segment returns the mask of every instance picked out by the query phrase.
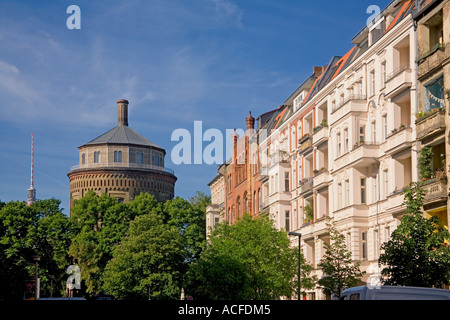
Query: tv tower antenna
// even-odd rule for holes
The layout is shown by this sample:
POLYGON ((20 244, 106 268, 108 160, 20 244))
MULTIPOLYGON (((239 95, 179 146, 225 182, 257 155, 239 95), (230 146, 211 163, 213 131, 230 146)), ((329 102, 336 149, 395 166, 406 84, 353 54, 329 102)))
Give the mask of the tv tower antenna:
POLYGON ((34 174, 33 170, 34 168, 34 134, 32 133, 31 139, 32 137, 31 144, 31 182, 30 187, 28 190, 28 196, 27 205, 29 206, 35 203, 36 201, 36 189, 34 188, 34 184, 33 180, 34 174))

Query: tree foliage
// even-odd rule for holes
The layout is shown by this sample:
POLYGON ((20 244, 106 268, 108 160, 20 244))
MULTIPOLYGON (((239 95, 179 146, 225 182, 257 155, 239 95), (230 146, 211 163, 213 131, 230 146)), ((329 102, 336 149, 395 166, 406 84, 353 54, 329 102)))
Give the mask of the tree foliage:
POLYGON ((319 264, 319 267, 322 268, 324 275, 318 282, 326 296, 340 297, 342 291, 348 288, 356 286, 359 280, 365 274, 359 270, 360 262, 354 262, 351 257, 352 255, 350 251, 346 248, 345 237, 337 229, 332 219, 327 225, 330 239, 330 243, 323 243, 326 251, 319 264))
POLYGON ((33 256, 40 255, 39 270, 38 276, 41 280, 41 295, 49 295, 51 285, 49 276, 54 276, 54 296, 62 295, 65 285, 65 271, 69 263, 68 249, 72 232, 68 217, 61 213, 59 200, 50 199, 48 200, 40 200, 28 207, 26 201, 18 202, 9 202, 3 205, 0 211, 0 297, 7 299, 22 299, 25 291, 25 281, 34 277, 34 265, 33 256))
POLYGON ((405 192, 406 213, 402 218, 401 223, 393 233, 390 240, 382 246, 383 253, 379 259, 379 263, 385 266, 382 271, 385 285, 394 285, 428 287, 440 287, 450 282, 450 249, 447 244, 450 239, 450 235, 448 231, 437 216, 432 216, 427 220, 423 215, 422 209, 424 192, 418 183, 413 183, 405 192))
POLYGON ((154 212, 150 212, 135 219, 131 224, 127 235, 115 250, 112 260, 108 263, 103 276, 104 283, 103 288, 106 293, 111 294, 120 299, 140 300, 145 299, 179 299, 181 292, 182 273, 184 260, 182 237, 177 228, 163 223, 162 216, 154 212))
MULTIPOLYGON (((232 225, 224 223, 218 225, 211 235, 210 243, 200 256, 199 260, 190 266, 186 283, 186 293, 191 295, 196 299, 229 300, 262 300, 277 299, 283 296, 290 298, 296 292, 297 284, 296 280, 298 261, 297 249, 290 247, 289 240, 285 232, 276 230, 273 225, 273 221, 266 216, 254 218, 247 214, 240 221, 232 225)), ((308 270, 308 266, 303 266, 303 270, 308 270)))

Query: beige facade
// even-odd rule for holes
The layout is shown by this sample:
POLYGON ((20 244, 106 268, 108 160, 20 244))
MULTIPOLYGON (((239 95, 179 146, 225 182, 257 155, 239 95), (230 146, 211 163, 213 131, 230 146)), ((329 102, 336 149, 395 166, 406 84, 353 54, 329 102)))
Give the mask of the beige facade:
MULTIPOLYGON (((404 190, 411 182, 421 181, 425 194, 424 209, 427 215, 438 215, 447 227, 450 220, 448 201, 450 188, 447 177, 450 166, 448 151, 450 120, 450 1, 424 1, 427 10, 415 7, 419 2, 399 0, 389 4, 373 22, 365 26, 353 39, 354 47, 343 57, 333 57, 328 65, 322 68, 312 82, 305 81, 283 105, 286 117, 281 118, 279 113, 274 113, 273 120, 279 123, 263 138, 260 133, 259 146, 261 163, 262 211, 274 215, 277 228, 302 233, 301 247, 307 261, 315 267, 314 274, 320 279, 323 275, 319 263, 325 252, 324 244, 330 242, 327 232, 327 218, 333 218, 339 231, 345 236, 347 248, 366 274, 361 280, 361 284, 378 282, 380 278, 379 258, 382 244, 388 241, 404 215, 404 190), (421 179, 418 168, 419 156, 423 147, 430 147, 433 153, 431 178, 421 179), (290 183, 283 183, 287 176, 290 183)), ((318 289, 308 292, 308 299, 324 299, 322 291, 318 289)), ((298 238, 292 237, 292 245, 297 246, 298 238)))
POLYGON ((417 136, 421 148, 430 148, 433 154, 433 159, 430 165, 435 174, 424 182, 426 194, 425 204, 424 208, 428 216, 437 215, 448 226, 450 219, 449 193, 450 185, 447 176, 450 166, 449 142, 450 114, 450 11, 450 0, 435 1, 420 8, 415 15, 415 21, 417 25, 418 57, 417 61, 418 67, 417 77, 418 97, 418 108, 420 115, 417 120, 417 136))

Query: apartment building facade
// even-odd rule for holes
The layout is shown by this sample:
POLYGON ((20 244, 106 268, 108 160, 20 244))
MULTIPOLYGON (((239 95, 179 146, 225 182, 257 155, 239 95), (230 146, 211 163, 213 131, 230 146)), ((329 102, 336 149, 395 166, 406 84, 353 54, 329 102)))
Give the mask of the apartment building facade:
POLYGON ((436 215, 448 226, 450 215, 448 202, 450 186, 447 177, 447 173, 450 168, 449 145, 449 133, 448 129, 450 125, 449 103, 450 99, 450 1, 417 1, 417 9, 414 14, 414 20, 417 27, 418 56, 417 61, 418 115, 416 122, 417 128, 417 137, 421 151, 429 154, 429 163, 423 163, 431 169, 419 177, 426 192, 424 209, 427 215, 436 215))
MULTIPOLYGON (((379 256, 382 244, 390 239, 391 234, 398 226, 404 213, 404 189, 412 182, 420 180, 419 159, 423 148, 429 147, 433 155, 431 165, 433 174, 422 182, 426 194, 424 209, 428 215, 438 215, 447 226, 449 221, 448 204, 448 190, 446 172, 450 167, 446 154, 449 135, 450 114, 447 110, 450 97, 449 36, 449 1, 422 1, 394 0, 352 39, 353 46, 345 55, 332 57, 326 66, 314 69, 314 73, 275 112, 271 111, 268 120, 257 129, 258 143, 253 149, 259 151, 261 191, 258 214, 264 212, 271 215, 277 228, 302 233, 301 246, 307 262, 315 267, 314 274, 319 278, 324 276, 318 265, 325 252, 324 244, 330 242, 327 233, 327 218, 332 218, 340 232, 345 236, 347 247, 353 259, 361 263, 361 270, 366 272, 360 283, 378 283, 380 276, 379 256)), ((308 291, 308 299, 325 299, 320 288, 308 291)), ((292 244, 296 247, 298 239, 293 237, 292 244)))

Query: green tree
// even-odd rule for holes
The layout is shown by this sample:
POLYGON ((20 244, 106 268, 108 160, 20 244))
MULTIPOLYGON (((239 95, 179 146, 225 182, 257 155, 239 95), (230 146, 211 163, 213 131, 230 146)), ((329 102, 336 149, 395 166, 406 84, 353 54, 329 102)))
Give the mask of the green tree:
POLYGON ((177 228, 163 223, 162 216, 154 212, 137 217, 131 224, 127 235, 114 251, 113 258, 107 265, 103 275, 103 288, 106 293, 114 295, 117 299, 135 300, 158 299, 179 299, 181 294, 181 284, 184 259, 182 236, 177 228))
POLYGON ((190 263, 198 259, 202 250, 205 248, 206 242, 206 222, 205 218, 206 214, 206 207, 210 202, 210 197, 203 194, 204 193, 197 192, 197 194, 188 201, 181 198, 177 197, 164 203, 161 208, 163 214, 165 218, 165 222, 170 225, 177 227, 183 237, 186 253, 186 262, 190 263))
POLYGON ((432 163, 433 161, 433 152, 431 147, 427 146, 428 147, 423 147, 420 151, 419 160, 418 158, 419 178, 422 179, 428 179, 432 177, 433 173, 432 163))
POLYGON ((47 200, 39 200, 31 206, 27 206, 26 202, 8 202, 0 210, 0 297, 7 299, 22 299, 25 289, 25 280, 34 274, 34 265, 33 256, 40 255, 39 270, 41 296, 50 296, 50 276, 54 276, 53 285, 54 289, 53 294, 57 296, 62 294, 64 289, 66 276, 65 271, 70 262, 68 254, 68 249, 72 232, 68 217, 61 213, 59 200, 51 199, 47 200))
MULTIPOLYGON (((295 294, 297 287, 296 279, 298 268, 298 249, 290 247, 290 242, 287 234, 274 228, 272 219, 264 215, 256 218, 246 214, 241 220, 231 226, 225 223, 220 223, 211 234, 210 243, 200 256, 199 260, 190 266, 186 283, 185 282, 186 293, 192 295, 196 299, 229 300, 229 299, 246 300, 256 299, 261 300, 277 299, 283 296, 290 298, 295 294)), ((311 270, 310 266, 303 265, 302 269, 306 272, 302 281, 307 287, 306 274, 307 270, 311 270)))
POLYGON ((450 249, 445 242, 450 240, 450 235, 437 216, 433 216, 427 219, 423 216, 422 208, 424 192, 418 183, 413 183, 405 192, 405 197, 406 213, 402 218, 401 223, 393 233, 390 240, 381 246, 384 253, 380 255, 379 263, 385 266, 383 267, 382 274, 385 278, 383 282, 387 285, 416 286, 423 287, 441 287, 445 284, 449 284, 450 278, 450 249))
POLYGON ((318 266, 322 269, 324 275, 318 282, 325 294, 330 297, 340 297, 341 292, 346 289, 357 285, 359 279, 363 276, 364 272, 361 272, 359 268, 359 262, 354 262, 351 257, 351 252, 347 250, 345 243, 345 238, 337 229, 333 220, 327 223, 330 243, 323 243, 326 251, 318 266))
MULTIPOLYGON (((76 233, 72 240, 69 250, 70 255, 74 258, 74 262, 80 267, 83 289, 89 294, 96 294, 100 293, 101 287, 101 275, 108 262, 112 257, 115 247, 126 233, 130 222, 140 213, 130 209, 125 203, 118 203, 117 199, 106 194, 99 196, 90 190, 82 199, 76 201, 72 209, 71 216, 71 222, 76 233)), ((138 208, 141 202, 154 201, 153 197, 149 195, 142 195, 136 197, 134 205, 138 208)))

